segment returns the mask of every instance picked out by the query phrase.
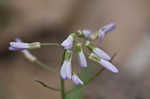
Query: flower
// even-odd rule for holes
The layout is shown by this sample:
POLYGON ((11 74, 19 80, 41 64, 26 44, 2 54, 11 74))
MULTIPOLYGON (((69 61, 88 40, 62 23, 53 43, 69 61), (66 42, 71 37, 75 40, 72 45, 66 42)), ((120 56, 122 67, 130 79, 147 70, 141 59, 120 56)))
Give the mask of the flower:
POLYGON ((91 30, 85 29, 83 30, 82 31, 82 32, 84 36, 86 39, 90 38, 91 32, 91 30))
MULTIPOLYGON (((9 50, 16 51, 21 50, 21 51, 28 60, 32 61, 32 62, 36 60, 36 57, 31 54, 27 49, 21 49, 15 48, 11 46, 10 45, 9 50)), ((16 41, 15 43, 23 43, 20 38, 16 38, 15 42, 16 41)))
POLYGON ((78 59, 81 67, 87 67, 87 63, 86 58, 83 52, 82 45, 83 44, 79 43, 76 45, 76 49, 78 53, 78 59))
POLYGON ((97 56, 106 60, 110 60, 111 59, 109 55, 101 49, 96 47, 96 46, 90 43, 90 41, 86 41, 85 46, 87 46, 89 50, 90 50, 97 55, 97 56))
POLYGON ((22 50, 22 52, 26 58, 32 62, 34 62, 36 59, 36 57, 31 54, 28 50, 22 50))
POLYGON ((111 23, 104 26, 102 27, 104 28, 102 28, 105 33, 106 34, 114 30, 116 26, 116 23, 114 22, 111 23))
POLYGON ((40 48, 40 42, 26 43, 22 42, 20 39, 16 39, 16 41, 14 42, 10 42, 10 45, 9 50, 14 51, 21 51, 27 49, 31 49, 40 48))
POLYGON ((110 60, 111 58, 108 54, 99 48, 94 48, 93 51, 97 56, 106 60, 110 60))
POLYGON ((105 68, 110 71, 114 73, 118 73, 119 71, 113 64, 106 60, 100 58, 93 53, 91 53, 89 57, 89 59, 90 59, 100 64, 105 68))
POLYGON ((9 50, 13 51, 17 51, 26 49, 30 48, 29 44, 28 43, 18 42, 10 42, 10 45, 9 50))
POLYGON ((65 47, 63 48, 67 50, 68 50, 72 48, 73 47, 73 43, 75 35, 73 32, 72 34, 67 37, 68 38, 64 40, 61 44, 61 46, 65 47))
POLYGON ((89 39, 91 35, 92 31, 91 33, 91 30, 85 29, 83 30, 81 30, 77 31, 77 35, 80 37, 84 37, 85 39, 89 39))
POLYGON ((113 64, 106 60, 102 59, 99 61, 100 64, 110 71, 116 73, 120 72, 119 71, 113 64))
POLYGON ((100 44, 104 38, 105 32, 100 29, 98 35, 99 40, 98 38, 99 42, 100 44))
POLYGON ((72 75, 72 69, 71 64, 72 56, 72 52, 68 50, 65 52, 65 54, 64 61, 61 68, 60 73, 60 77, 61 75, 62 79, 66 80, 67 79, 71 79, 72 75))
POLYGON ((105 25, 101 28, 100 28, 98 32, 99 42, 101 42, 104 38, 104 36, 110 32, 115 29, 116 25, 117 24, 113 22, 113 23, 105 25))
POLYGON ((87 62, 85 56, 83 52, 79 52, 78 55, 79 62, 81 67, 87 67, 87 62))
POLYGON ((82 80, 80 80, 80 78, 75 74, 72 75, 72 80, 75 85, 83 85, 84 84, 82 80))

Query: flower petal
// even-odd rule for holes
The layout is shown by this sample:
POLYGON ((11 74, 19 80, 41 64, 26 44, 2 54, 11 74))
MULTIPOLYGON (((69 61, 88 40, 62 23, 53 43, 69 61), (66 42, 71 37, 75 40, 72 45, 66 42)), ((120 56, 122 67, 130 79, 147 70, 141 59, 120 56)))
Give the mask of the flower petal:
POLYGON ((102 58, 99 62, 100 64, 110 71, 116 73, 120 72, 119 71, 113 64, 108 61, 107 61, 103 59, 102 58))
POLYGON ((82 51, 78 53, 78 57, 79 61, 81 67, 87 67, 87 63, 86 58, 83 52, 82 51))
POLYGON ((72 36, 68 36, 67 39, 62 42, 61 45, 62 47, 63 45, 64 49, 67 49, 68 50, 72 48, 73 44, 73 40, 74 40, 72 36))
POLYGON ((76 85, 83 85, 84 84, 82 80, 80 80, 80 78, 75 74, 73 74, 72 79, 73 83, 76 85))
POLYGON ((108 54, 99 48, 94 48, 93 51, 97 56, 106 60, 110 60, 111 58, 108 54))

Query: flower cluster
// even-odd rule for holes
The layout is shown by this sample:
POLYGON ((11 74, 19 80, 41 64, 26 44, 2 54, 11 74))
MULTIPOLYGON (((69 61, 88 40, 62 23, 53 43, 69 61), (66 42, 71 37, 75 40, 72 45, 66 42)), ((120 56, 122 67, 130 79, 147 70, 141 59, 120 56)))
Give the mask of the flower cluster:
MULTIPOLYGON (((111 58, 107 53, 92 43, 92 41, 98 38, 99 42, 101 43, 104 38, 105 34, 106 35, 114 29, 116 25, 115 23, 110 23, 112 24, 108 24, 99 29, 97 32, 93 33, 92 32, 91 30, 80 30, 74 33, 71 33, 61 44, 61 45, 65 50, 64 57, 60 71, 60 75, 62 79, 67 80, 67 79, 72 80, 75 85, 83 85, 84 83, 78 76, 77 74, 73 73, 72 72, 72 68, 71 64, 73 51, 75 51, 78 53, 78 57, 79 63, 82 68, 86 68, 88 65, 86 58, 85 51, 84 53, 84 48, 86 48, 88 49, 90 53, 88 56, 89 59, 99 64, 108 70, 114 73, 118 73, 119 72, 117 68, 110 62, 111 58)), ((31 61, 35 61, 37 60, 36 57, 31 54, 28 50, 29 49, 33 49, 40 48, 42 44, 40 42, 26 43, 22 42, 20 39, 16 39, 16 41, 14 42, 10 42, 10 45, 9 50, 14 51, 21 51, 25 56, 25 57, 31 61)))
POLYGON ((114 29, 116 25, 115 23, 110 23, 112 24, 108 24, 99 29, 98 32, 94 33, 93 33, 89 30, 80 30, 74 33, 71 33, 61 44, 62 47, 66 50, 65 53, 64 62, 63 60, 62 66, 60 71, 60 75, 64 80, 68 79, 72 80, 75 85, 82 85, 84 84, 82 80, 74 73, 72 73, 72 69, 71 65, 73 49, 75 49, 78 54, 78 57, 80 66, 84 68, 88 66, 87 64, 86 57, 85 57, 83 48, 84 46, 89 49, 90 52, 89 59, 94 61, 95 62, 100 64, 105 68, 110 71, 114 73, 118 73, 119 72, 117 68, 110 62, 111 58, 106 52, 92 44, 92 40, 94 40, 98 38, 100 43, 104 38, 104 36, 110 32, 114 29), (81 40, 83 41, 80 41, 81 40), (84 43, 81 43, 82 42, 84 43))

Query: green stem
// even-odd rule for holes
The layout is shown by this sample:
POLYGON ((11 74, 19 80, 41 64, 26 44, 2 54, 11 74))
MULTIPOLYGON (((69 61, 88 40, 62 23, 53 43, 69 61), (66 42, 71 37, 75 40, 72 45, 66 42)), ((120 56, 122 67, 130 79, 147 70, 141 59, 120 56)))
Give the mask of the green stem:
POLYGON ((98 76, 106 69, 103 68, 101 69, 94 75, 86 82, 85 81, 84 85, 81 85, 74 88, 68 91, 66 94, 67 95, 80 89, 85 87, 91 82, 98 76))
POLYGON ((38 60, 33 61, 38 64, 39 64, 39 66, 45 69, 50 72, 57 72, 55 69, 51 68, 47 65, 43 63, 38 60))
POLYGON ((60 46, 60 44, 56 43, 40 43, 41 46, 60 46))
POLYGON ((65 91, 64 80, 60 78, 61 80, 61 98, 64 99, 65 99, 65 91))
POLYGON ((43 82, 38 80, 36 80, 34 81, 40 84, 44 87, 54 91, 58 91, 56 92, 60 91, 60 89, 54 88, 50 86, 49 86, 43 82))
MULTIPOLYGON (((61 90, 61 98, 64 99, 65 99, 66 95, 65 94, 65 84, 64 80, 60 77, 60 82, 61 88, 60 92, 61 90)), ((62 65, 64 61, 65 55, 66 50, 64 50, 64 52, 62 56, 61 65, 62 65)))

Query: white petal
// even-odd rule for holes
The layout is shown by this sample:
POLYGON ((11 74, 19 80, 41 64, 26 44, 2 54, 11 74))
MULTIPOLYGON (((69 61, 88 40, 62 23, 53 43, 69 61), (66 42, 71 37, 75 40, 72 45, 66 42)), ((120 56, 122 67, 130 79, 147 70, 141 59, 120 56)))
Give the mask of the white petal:
POLYGON ((72 75, 72 74, 71 61, 70 63, 69 61, 66 65, 66 75, 68 79, 71 79, 72 75))
POLYGON ((90 30, 86 30, 86 29, 82 31, 84 36, 86 36, 84 37, 88 39, 90 37, 91 33, 91 31, 90 30))
POLYGON ((60 75, 63 79, 67 79, 66 67, 67 61, 64 61, 63 65, 62 66, 60 71, 60 75))
POLYGON ((93 51, 97 56, 106 60, 110 60, 111 58, 109 55, 99 48, 94 48, 93 51))
POLYGON ((104 38, 105 33, 101 30, 99 30, 99 35, 98 33, 99 39, 100 44, 104 38))
POLYGON ((81 81, 79 77, 75 74, 73 74, 72 79, 73 83, 76 85, 83 85, 84 84, 83 81, 81 81))
POLYGON ((105 33, 106 34, 107 34, 113 30, 115 29, 116 25, 116 23, 114 22, 110 23, 112 24, 108 24, 103 27, 103 29, 105 33))
POLYGON ((36 56, 35 58, 28 50, 22 50, 22 51, 26 58, 33 62, 34 61, 36 60, 36 56))
POLYGON ((10 46, 16 48, 23 48, 21 49, 29 48, 29 44, 28 43, 16 42, 10 42, 10 46))
POLYGON ((81 67, 87 67, 87 63, 86 58, 83 52, 79 52, 78 55, 79 59, 78 57, 79 61, 81 67))
POLYGON ((73 40, 74 40, 72 36, 68 36, 67 39, 62 42, 61 45, 62 46, 66 49, 67 49, 67 50, 72 48, 73 44, 73 40))
POLYGON ((107 61, 103 59, 102 58, 99 62, 100 64, 110 71, 116 73, 120 72, 119 71, 113 64, 108 61, 107 61))

